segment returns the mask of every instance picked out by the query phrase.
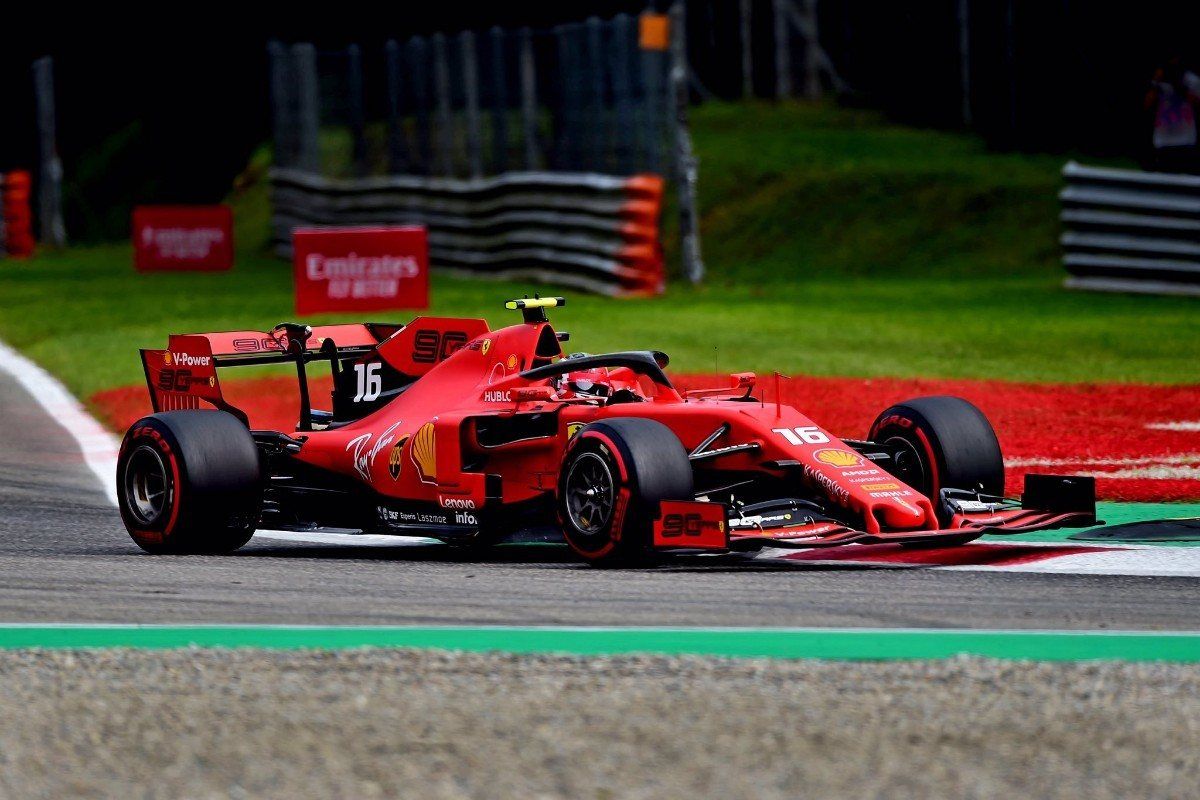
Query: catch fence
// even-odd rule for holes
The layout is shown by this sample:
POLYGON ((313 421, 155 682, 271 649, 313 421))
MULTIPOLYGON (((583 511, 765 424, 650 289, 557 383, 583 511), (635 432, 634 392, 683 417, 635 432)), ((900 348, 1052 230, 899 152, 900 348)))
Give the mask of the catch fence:
POLYGON ((589 20, 541 31, 500 29, 389 41, 380 53, 353 46, 338 52, 323 52, 306 43, 269 45, 275 140, 275 166, 271 173, 275 246, 286 253, 291 230, 298 226, 419 223, 429 226, 431 265, 486 276, 544 280, 614 294, 660 291, 664 282, 659 220, 665 180, 677 190, 684 272, 698 282, 703 270, 695 224, 695 169, 687 127, 688 73, 678 4, 671 16, 652 14, 589 20))

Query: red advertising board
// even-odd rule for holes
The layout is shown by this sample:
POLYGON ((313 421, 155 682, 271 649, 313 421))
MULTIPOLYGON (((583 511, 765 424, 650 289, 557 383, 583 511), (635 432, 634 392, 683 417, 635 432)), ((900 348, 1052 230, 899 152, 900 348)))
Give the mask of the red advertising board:
POLYGON ((135 208, 133 214, 133 237, 135 266, 139 271, 188 270, 218 271, 231 269, 233 261, 232 211, 227 205, 211 206, 143 206, 135 208))
POLYGON ((423 226, 296 229, 293 234, 296 310, 298 314, 343 311, 373 311, 426 308, 429 302, 427 234, 423 226))

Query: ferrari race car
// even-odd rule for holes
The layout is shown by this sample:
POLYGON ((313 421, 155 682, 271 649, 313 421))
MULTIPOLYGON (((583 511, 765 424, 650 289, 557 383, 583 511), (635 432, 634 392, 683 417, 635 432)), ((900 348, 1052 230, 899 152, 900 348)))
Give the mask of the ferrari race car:
POLYGON ((494 331, 481 319, 419 317, 407 325, 366 323, 319 326, 285 323, 268 333, 250 331, 171 336, 166 350, 141 350, 154 413, 134 423, 123 439, 116 475, 121 516, 135 543, 151 553, 232 552, 248 541, 257 528, 299 531, 334 529, 435 538, 451 544, 484 545, 522 536, 562 538, 582 559, 595 564, 638 563, 654 552, 731 551, 889 542, 918 547, 966 543, 982 535, 1095 524, 1094 482, 1089 478, 1029 475, 1021 501, 1004 499, 1004 466, 995 432, 978 408, 955 396, 924 397, 891 406, 879 415, 864 439, 839 438, 789 405, 758 399, 754 373, 733 374, 725 387, 678 392, 664 372, 668 356, 655 350, 563 355, 566 332, 555 332, 545 313, 563 298, 533 298, 506 303, 523 314, 522 323, 494 331), (217 368, 294 362, 299 384, 299 417, 295 431, 252 430, 245 413, 224 401, 217 368), (328 410, 311 407, 306 371, 317 362, 328 362, 334 380, 328 410))

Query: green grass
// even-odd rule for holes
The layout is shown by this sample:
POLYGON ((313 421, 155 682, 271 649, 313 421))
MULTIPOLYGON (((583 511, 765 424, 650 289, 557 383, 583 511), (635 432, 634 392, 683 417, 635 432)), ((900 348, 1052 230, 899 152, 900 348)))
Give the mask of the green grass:
MULTIPOLYGON (((570 293, 570 305, 552 315, 558 327, 573 332, 572 347, 592 352, 652 346, 669 352, 678 371, 741 370, 837 375, 1005 378, 1044 381, 1200 382, 1200 302, 1189 299, 1072 293, 1061 289, 1056 216, 1061 158, 990 153, 973 137, 889 125, 872 113, 824 107, 710 104, 694 112, 694 136, 699 159, 703 241, 710 279, 699 288, 675 280, 660 299, 616 301, 570 293)), ((267 327, 293 317, 289 266, 264 252, 267 210, 261 158, 248 171, 234 197, 239 255, 233 273, 137 275, 128 244, 69 249, 24 262, 0 261, 0 336, 55 372, 79 395, 142 380, 134 348, 161 345, 169 332, 267 327)), ((485 317, 495 326, 515 319, 500 308, 502 299, 547 287, 452 279, 438 275, 433 281, 434 313, 485 317)))

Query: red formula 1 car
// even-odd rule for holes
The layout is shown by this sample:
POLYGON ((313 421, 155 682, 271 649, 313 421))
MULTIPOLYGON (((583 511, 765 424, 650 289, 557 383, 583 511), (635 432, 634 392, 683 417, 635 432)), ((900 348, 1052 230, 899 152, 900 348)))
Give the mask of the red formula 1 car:
POLYGON ((888 542, 919 546, 960 544, 986 534, 1095 524, 1094 483, 1085 477, 1028 476, 1022 501, 1003 499, 1004 470, 997 438, 981 411, 958 397, 924 397, 882 411, 864 440, 839 438, 791 406, 756 399, 754 374, 734 374, 728 387, 679 393, 663 371, 668 357, 655 350, 563 355, 567 334, 554 331, 544 312, 562 298, 509 301, 508 307, 523 312, 523 323, 491 332, 484 320, 422 317, 407 325, 351 324, 316 327, 285 323, 270 333, 244 332, 171 336, 167 349, 141 351, 155 412, 134 424, 124 438, 116 471, 121 514, 135 542, 150 552, 229 552, 243 545, 258 527, 289 530, 340 529, 433 537, 450 543, 488 544, 518 533, 562 536, 578 555, 592 563, 629 563, 655 551, 720 551, 888 542), (294 362, 300 386, 299 421, 295 431, 252 430, 244 414, 223 400, 217 367, 294 362), (315 362, 328 362, 334 378, 329 411, 310 407, 306 371, 315 362))

